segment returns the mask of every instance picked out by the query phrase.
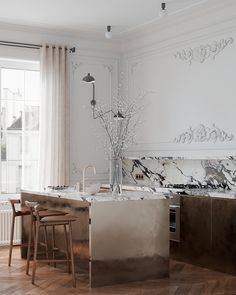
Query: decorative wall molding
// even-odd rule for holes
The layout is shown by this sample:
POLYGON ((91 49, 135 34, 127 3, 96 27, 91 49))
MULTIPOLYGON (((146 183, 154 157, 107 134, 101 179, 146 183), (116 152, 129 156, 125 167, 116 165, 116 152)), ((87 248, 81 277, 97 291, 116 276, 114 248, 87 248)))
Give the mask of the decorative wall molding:
POLYGON ((105 65, 103 65, 105 69, 107 69, 109 73, 112 73, 113 71, 113 65, 103 64, 105 65))
POLYGON ((214 60, 217 55, 224 50, 227 46, 232 44, 235 40, 231 37, 230 37, 226 39, 221 39, 218 41, 214 41, 210 44, 201 45, 197 47, 185 49, 181 51, 177 51, 174 55, 175 58, 184 61, 189 62, 187 63, 192 64, 193 61, 202 63, 208 59, 210 58, 214 60))
POLYGON ((190 144, 195 142, 196 143, 206 142, 210 143, 223 142, 229 142, 233 140, 234 139, 234 135, 233 134, 229 134, 222 129, 218 128, 214 123, 211 127, 207 127, 203 124, 200 124, 199 126, 195 128, 189 127, 188 130, 182 133, 177 137, 173 140, 175 141, 173 142, 185 144, 186 143, 190 144))
POLYGON ((74 62, 72 61, 71 63, 73 78, 75 73, 76 72, 80 65, 84 64, 81 62, 77 63, 79 62, 74 62))
POLYGON ((137 61, 135 62, 131 62, 130 66, 130 70, 131 74, 134 74, 134 72, 136 68, 140 62, 141 61, 137 61))

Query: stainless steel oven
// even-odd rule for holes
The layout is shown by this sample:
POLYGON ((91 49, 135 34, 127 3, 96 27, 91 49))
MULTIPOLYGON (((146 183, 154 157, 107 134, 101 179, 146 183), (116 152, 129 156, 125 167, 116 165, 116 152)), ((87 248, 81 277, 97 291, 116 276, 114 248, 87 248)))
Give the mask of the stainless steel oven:
POLYGON ((169 222, 170 236, 170 240, 178 242, 180 241, 180 205, 170 204, 169 215, 169 222))

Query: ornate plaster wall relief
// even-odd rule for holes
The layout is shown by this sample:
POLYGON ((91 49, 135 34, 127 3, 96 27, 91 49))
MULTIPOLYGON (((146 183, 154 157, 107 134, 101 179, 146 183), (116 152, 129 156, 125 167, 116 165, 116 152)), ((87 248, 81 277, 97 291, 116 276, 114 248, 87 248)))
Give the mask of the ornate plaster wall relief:
POLYGON ((130 65, 130 73, 133 75, 137 67, 140 62, 141 61, 136 61, 138 62, 132 62, 130 65))
POLYGON ((73 79, 75 74, 75 73, 79 67, 83 64, 82 62, 76 63, 78 62, 73 62, 72 60, 71 64, 73 79))
POLYGON ((223 51, 223 49, 232 44, 234 40, 232 37, 226 39, 222 39, 218 41, 214 41, 210 44, 201 45, 197 47, 193 48, 184 49, 184 50, 176 52, 174 55, 175 59, 179 58, 180 60, 188 62, 191 65, 193 61, 202 63, 209 58, 215 59, 215 58, 219 53, 223 51))
POLYGON ((213 143, 220 142, 229 142, 233 140, 234 139, 234 135, 233 134, 229 134, 223 130, 217 127, 213 123, 212 127, 206 127, 205 125, 201 124, 199 126, 195 128, 189 127, 188 130, 182 133, 177 137, 174 140, 174 142, 179 143, 186 143, 190 144, 194 142, 196 143, 203 142, 209 142, 213 143))
POLYGON ((113 72, 113 65, 103 64, 104 68, 108 70, 108 72, 112 74, 113 72))

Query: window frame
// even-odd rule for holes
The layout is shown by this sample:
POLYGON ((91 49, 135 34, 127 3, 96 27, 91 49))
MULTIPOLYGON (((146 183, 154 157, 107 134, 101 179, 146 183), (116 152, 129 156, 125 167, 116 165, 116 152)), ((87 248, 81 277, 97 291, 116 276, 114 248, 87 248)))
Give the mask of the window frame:
MULTIPOLYGON (((1 110, 2 102, 2 90, 1 92, 2 70, 4 69, 21 70, 28 71, 36 71, 40 73, 40 62, 36 60, 24 60, 5 58, 0 57, 0 108, 1 110)), ((22 163, 22 173, 21 186, 23 186, 19 189, 25 188, 25 182, 24 167, 27 163, 26 159, 25 158, 25 148, 26 150, 25 141, 25 137, 29 135, 31 133, 38 133, 41 131, 35 131, 25 130, 25 112, 26 102, 25 95, 23 101, 22 123, 22 130, 18 133, 21 134, 22 142, 21 148, 22 150, 22 156, 21 160, 18 161, 22 163)), ((19 193, 18 191, 10 193, 6 192, 2 192, 2 161, 0 157, 0 195, 13 194, 19 193)), ((0 148, 2 144, 2 139, 0 135, 0 148)), ((7 166, 8 160, 6 156, 6 168, 7 166)), ((6 176, 8 180, 9 179, 7 174, 6 176)), ((6 143, 8 139, 6 137, 6 143)), ((12 100, 8 99, 10 100, 8 101, 14 101, 12 100)), ((25 86, 24 84, 24 88, 25 90, 25 86)), ((39 110, 39 114, 40 116, 40 112, 39 110)), ((6 130, 3 131, 6 132, 6 130)), ((24 82, 25 84, 25 79, 24 82)))

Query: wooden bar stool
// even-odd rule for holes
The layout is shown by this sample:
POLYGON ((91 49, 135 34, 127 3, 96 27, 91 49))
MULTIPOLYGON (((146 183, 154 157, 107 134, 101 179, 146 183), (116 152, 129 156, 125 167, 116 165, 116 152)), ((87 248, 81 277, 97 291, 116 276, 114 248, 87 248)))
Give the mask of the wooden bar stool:
MULTIPOLYGON (((39 204, 36 202, 25 201, 25 203, 30 213, 31 217, 28 242, 27 256, 27 260, 26 273, 28 276, 29 272, 29 268, 31 252, 32 240, 34 239, 35 242, 36 226, 36 215, 34 211, 34 207, 39 204)), ((41 219, 45 217, 54 216, 62 216, 67 214, 66 212, 55 210, 43 209, 41 206, 38 212, 38 217, 41 219)), ((46 254, 47 259, 48 257, 48 244, 47 231, 45 227, 44 229, 44 242, 46 243, 39 243, 44 246, 45 246, 46 254)), ((52 235, 54 246, 55 248, 55 241, 54 230, 52 235)))
MULTIPOLYGON (((25 203, 30 207, 32 213, 35 218, 35 231, 34 250, 33 261, 32 282, 33 285, 35 281, 36 267, 37 262, 55 263, 58 262, 67 262, 68 268, 68 272, 70 272, 70 268, 71 266, 72 279, 73 283, 73 287, 76 287, 76 283, 74 263, 73 245, 72 238, 72 222, 76 221, 77 217, 72 216, 68 215, 47 216, 43 217, 40 213, 40 205, 33 202, 29 202, 25 203), (64 230, 66 249, 66 259, 55 259, 55 256, 51 259, 47 258, 48 259, 37 259, 38 254, 39 236, 39 232, 42 227, 45 231, 47 227, 51 227, 53 233, 56 226, 63 226, 64 230), (68 232, 66 231, 68 226, 68 232), (69 239, 67 238, 69 233, 69 239)), ((54 253, 55 247, 55 240, 52 246, 52 252, 54 253)))
MULTIPOLYGON (((25 207, 21 207, 16 209, 16 204, 20 205, 21 203, 22 202, 18 199, 10 199, 9 201, 11 205, 13 213, 12 218, 11 230, 10 237, 9 257, 8 260, 8 266, 11 266, 12 255, 13 245, 14 232, 15 224, 15 218, 18 217, 22 217, 28 215, 30 215, 30 211, 29 208, 25 207)), ((27 246, 25 245, 20 245, 23 246, 27 246)))

